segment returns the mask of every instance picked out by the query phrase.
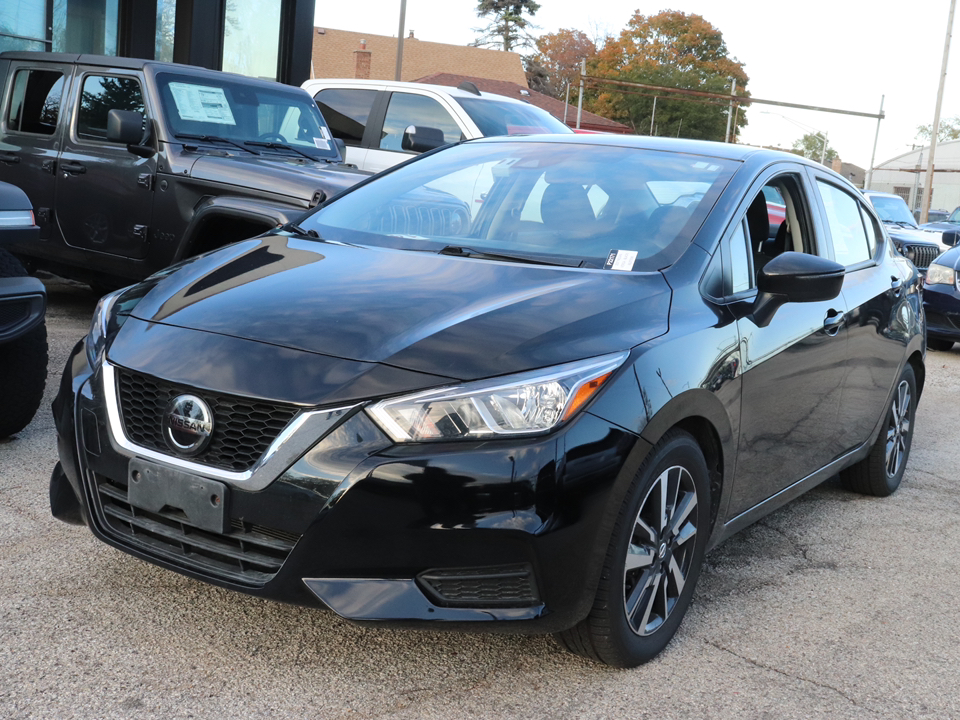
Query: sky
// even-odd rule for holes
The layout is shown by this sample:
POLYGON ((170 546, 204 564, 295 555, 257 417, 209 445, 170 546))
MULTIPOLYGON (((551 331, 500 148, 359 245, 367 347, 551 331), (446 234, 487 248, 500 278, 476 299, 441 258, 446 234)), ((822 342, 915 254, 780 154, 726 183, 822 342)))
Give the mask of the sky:
MULTIPOLYGON (((886 0, 809 0, 779 4, 765 0, 614 0, 539 0, 541 8, 531 20, 540 27, 532 31, 536 36, 565 28, 578 29, 591 36, 618 35, 636 11, 649 16, 668 8, 701 15, 721 31, 731 56, 744 64, 752 97, 877 114, 883 97, 884 120, 880 124, 875 163, 879 164, 922 144, 916 137, 916 127, 932 123, 941 71, 950 0, 914 0, 908 4, 886 0)), ((788 147, 806 132, 824 132, 842 159, 868 169, 878 124, 875 119, 768 106, 755 105, 747 111, 748 124, 739 135, 742 143, 788 147)), ((487 24, 475 15, 477 0, 406 0, 405 37, 411 29, 419 40, 465 45, 477 38, 475 29, 487 24)), ((399 26, 401 0, 355 0, 337 3, 317 3, 316 26, 396 37, 399 26)), ((948 64, 941 119, 960 115, 960 44, 954 37, 948 64)))

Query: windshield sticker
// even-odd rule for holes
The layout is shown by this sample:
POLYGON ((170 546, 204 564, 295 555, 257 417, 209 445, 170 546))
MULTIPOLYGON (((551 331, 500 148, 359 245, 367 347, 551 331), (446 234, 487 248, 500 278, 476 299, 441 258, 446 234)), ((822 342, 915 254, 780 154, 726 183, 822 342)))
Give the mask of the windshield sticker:
POLYGON ((619 250, 614 250, 609 251, 607 259, 604 265, 604 269, 609 269, 621 271, 632 271, 639 251, 619 250))
POLYGON ((223 88, 171 82, 169 86, 181 120, 208 122, 225 125, 237 125, 223 88))
POLYGON ((329 130, 324 126, 320 126, 320 132, 324 139, 328 141, 331 140, 331 136, 329 130))
POLYGON ((329 150, 330 146, 327 140, 322 138, 314 138, 313 141, 315 145, 318 149, 325 150, 329 150))

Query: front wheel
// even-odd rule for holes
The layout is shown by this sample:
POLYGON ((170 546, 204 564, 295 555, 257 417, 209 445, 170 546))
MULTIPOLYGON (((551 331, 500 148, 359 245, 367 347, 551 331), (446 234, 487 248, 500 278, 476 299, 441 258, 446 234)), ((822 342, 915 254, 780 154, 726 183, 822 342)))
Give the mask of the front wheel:
POLYGON ((676 632, 691 599, 701 568, 709 532, 709 475, 703 454, 693 437, 684 431, 674 430, 667 434, 652 450, 634 480, 615 524, 591 613, 576 626, 556 635, 557 641, 570 651, 615 667, 633 667, 648 661, 662 651, 676 632))
POLYGON ((907 364, 894 390, 881 431, 868 456, 863 460, 841 472, 841 480, 848 489, 858 493, 883 497, 891 495, 900 486, 909 455, 912 439, 912 432, 917 398, 915 374, 913 368, 907 364))

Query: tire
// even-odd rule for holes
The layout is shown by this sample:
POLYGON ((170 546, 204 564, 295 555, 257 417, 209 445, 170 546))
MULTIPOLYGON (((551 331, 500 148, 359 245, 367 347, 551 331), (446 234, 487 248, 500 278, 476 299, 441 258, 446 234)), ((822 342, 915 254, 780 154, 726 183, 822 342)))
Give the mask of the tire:
POLYGON ((594 603, 589 615, 576 626, 554 636, 569 651, 612 666, 623 668, 635 667, 652 659, 663 650, 675 634, 688 607, 701 569, 709 533, 710 506, 708 469, 702 452, 693 437, 684 431, 672 430, 652 449, 634 479, 615 524, 594 603))
MULTIPOLYGON (((0 395, 4 410, 0 417, 0 439, 19 432, 27 426, 35 414, 42 400, 46 378, 48 361, 46 329, 45 324, 41 323, 26 334, 12 341, 0 345, 0 395)), ((22 277, 28 274, 21 263, 7 251, 0 249, 0 277, 22 277)))
POLYGON ((840 475, 842 482, 847 489, 861 494, 885 497, 896 491, 901 483, 910 452, 917 397, 915 373, 911 365, 907 364, 898 381, 884 419, 884 425, 868 456, 856 464, 842 471, 840 475))
POLYGON ((928 349, 936 351, 947 351, 951 350, 954 344, 954 341, 943 339, 928 337, 926 344, 928 349))

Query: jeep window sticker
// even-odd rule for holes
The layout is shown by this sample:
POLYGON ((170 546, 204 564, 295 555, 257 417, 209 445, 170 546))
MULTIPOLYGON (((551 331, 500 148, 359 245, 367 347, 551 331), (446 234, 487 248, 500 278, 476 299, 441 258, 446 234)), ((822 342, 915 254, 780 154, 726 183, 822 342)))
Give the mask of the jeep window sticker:
POLYGON ((174 82, 170 82, 169 86, 175 102, 179 116, 183 120, 209 122, 226 125, 237 125, 224 91, 222 88, 174 82))

